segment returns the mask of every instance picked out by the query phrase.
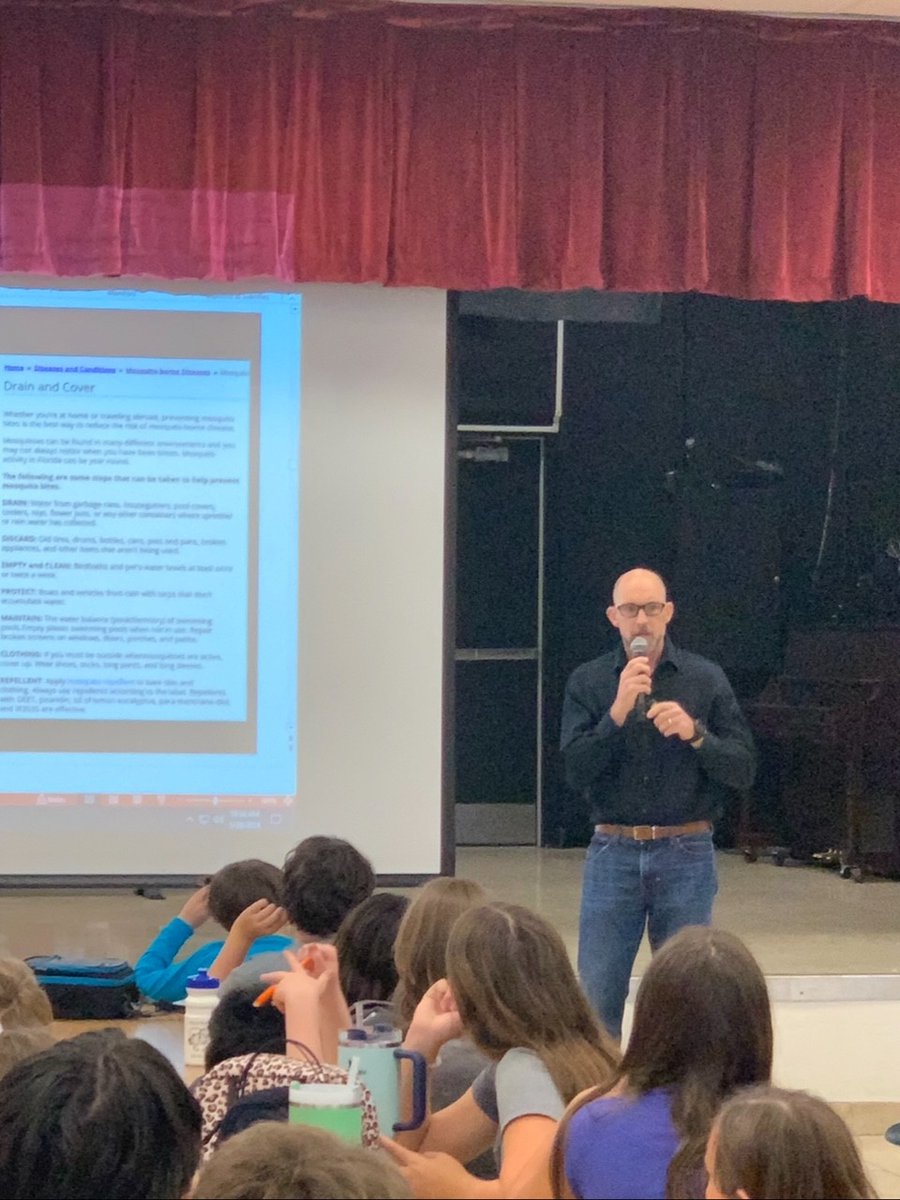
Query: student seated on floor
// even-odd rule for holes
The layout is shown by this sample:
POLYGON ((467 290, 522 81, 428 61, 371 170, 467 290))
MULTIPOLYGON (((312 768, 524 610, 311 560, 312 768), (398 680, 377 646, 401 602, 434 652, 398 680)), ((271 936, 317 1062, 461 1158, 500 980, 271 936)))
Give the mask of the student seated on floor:
POLYGON ((220 953, 224 944, 222 940, 207 941, 179 962, 174 959, 186 942, 211 917, 246 947, 245 956, 250 957, 278 952, 291 945, 291 938, 277 934, 288 918, 281 906, 282 872, 272 864, 253 859, 228 864, 215 874, 208 885, 201 888, 188 899, 178 916, 164 926, 136 964, 136 982, 142 993, 152 1000, 174 1002, 186 998, 186 980, 200 969, 208 969, 220 953))
MULTIPOLYGON (((369 861, 349 843, 339 838, 314 836, 303 840, 286 858, 283 873, 282 902, 296 938, 295 950, 307 943, 332 942, 346 916, 374 892, 375 876, 369 861)), ((210 973, 223 981, 222 995, 233 986, 258 982, 265 972, 285 970, 286 965, 282 951, 254 955, 253 962, 245 962, 251 945, 244 931, 233 929, 210 967, 210 973)))
POLYGON ((210 1016, 209 1029, 209 1040, 205 1054, 205 1067, 207 1071, 228 1059, 251 1053, 284 1054, 286 1034, 284 1014, 273 1004, 255 1005, 260 994, 260 986, 256 984, 236 988, 221 998, 210 1016))
POLYGON ((740 1091, 723 1106, 713 1126, 706 1151, 707 1200, 872 1200, 878 1194, 867 1178, 855 1142, 846 1125, 827 1102, 806 1092, 760 1087, 740 1091))
POLYGON ((180 1200, 187 1195, 199 1161, 201 1125, 200 1108, 172 1066, 160 1052, 142 1040, 126 1038, 119 1030, 103 1029, 63 1041, 15 1066, 6 1076, 0 1088, 0 1195, 6 1200, 78 1200, 99 1196, 106 1200, 180 1200))
POLYGON ((411 1194, 403 1178, 383 1152, 348 1144, 326 1131, 305 1126, 270 1122, 262 1122, 233 1137, 219 1148, 203 1169, 193 1193, 194 1200, 361 1200, 408 1200, 411 1194))
POLYGON ((552 1172, 555 1197, 658 1200, 668 1197, 699 1197, 705 1193, 704 1154, 711 1125, 720 1103, 738 1088, 769 1081, 773 1038, 768 992, 761 970, 747 948, 732 934, 704 927, 688 927, 673 936, 654 956, 638 989, 631 1034, 616 1078, 579 1096, 561 1121, 554 1148, 552 1172))
POLYGON ((394 949, 399 926, 410 904, 406 898, 393 893, 379 893, 369 897, 351 911, 341 924, 335 936, 334 945, 338 955, 340 983, 348 1005, 367 1000, 389 1003, 397 986, 397 972, 394 961, 394 949))
POLYGON ((591 1010, 579 986, 561 936, 542 917, 521 906, 496 903, 470 909, 454 923, 447 948, 447 978, 436 983, 419 1003, 403 1044, 433 1063, 448 1040, 467 1035, 492 1062, 458 1101, 429 1116, 420 1130, 397 1135, 397 1143, 384 1139, 416 1195, 448 1197, 549 1197, 549 1157, 558 1121, 568 1101, 595 1081, 606 1082, 615 1077, 620 1053, 591 1010), (496 1142, 501 1163, 497 1181, 476 1179, 462 1166, 496 1142))
MULTIPOLYGON (((272 985, 272 1001, 249 1013, 259 995, 260 983, 230 990, 222 997, 212 1018, 206 1073, 191 1086, 203 1113, 203 1158, 208 1159, 223 1141, 250 1125, 266 1120, 286 1120, 288 1115, 288 1087, 291 1082, 346 1083, 348 1071, 336 1065, 339 1031, 349 1025, 350 1017, 339 983, 337 958, 334 945, 306 944, 303 962, 289 950, 283 955, 288 970, 266 974, 262 983, 272 985), (242 1029, 242 1016, 248 1020, 242 1029)), ((368 1090, 363 1089, 363 1143, 377 1146, 378 1123, 368 1090)))
POLYGON ((53 1045, 55 1040, 51 1031, 53 1017, 49 1000, 26 963, 17 959, 3 957, 0 961, 0 1080, 17 1063, 53 1045))
MULTIPOLYGON (((447 974, 446 954, 451 930, 459 917, 468 910, 488 903, 490 898, 486 890, 474 881, 457 877, 439 877, 425 884, 416 894, 400 926, 394 950, 398 979, 394 1000, 395 1020, 406 1033, 419 1003, 430 988, 447 974)), ((429 1091, 431 1108, 434 1113, 448 1106, 463 1096, 490 1061, 468 1038, 455 1038, 443 1045, 438 1058, 429 1073, 429 1091)), ((495 1179, 498 1173, 492 1147, 465 1165, 478 1178, 495 1179)))

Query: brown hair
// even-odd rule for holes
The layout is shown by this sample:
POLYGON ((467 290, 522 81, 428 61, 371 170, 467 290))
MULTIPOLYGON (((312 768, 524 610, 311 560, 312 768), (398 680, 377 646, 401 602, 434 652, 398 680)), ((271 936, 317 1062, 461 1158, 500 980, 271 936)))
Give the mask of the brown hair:
POLYGON ((404 1029, 408 1028, 418 1003, 433 984, 447 975, 446 952, 450 932, 457 919, 468 909, 485 904, 489 895, 480 884, 467 879, 442 877, 429 881, 413 900, 400 926, 394 948, 394 959, 398 974, 398 985, 393 999, 398 1021, 404 1029))
POLYGON ((856 1144, 846 1125, 825 1101, 806 1092, 761 1086, 740 1092, 725 1103, 717 1119, 710 1139, 714 1157, 711 1174, 720 1191, 734 1196, 740 1188, 754 1200, 775 1196, 781 1200, 869 1200, 877 1195, 864 1170, 856 1144))
POLYGON ((337 931, 334 943, 338 958, 341 989, 349 1005, 366 1000, 389 1001, 395 990, 398 978, 394 960, 394 948, 400 924, 409 906, 408 898, 390 892, 375 894, 364 901, 349 913, 337 931))
POLYGON ((249 859, 228 864, 213 875, 209 883, 208 905, 211 916, 226 930, 230 930, 238 916, 249 906, 259 900, 265 899, 277 905, 282 905, 283 872, 274 865, 258 859, 249 859))
POLYGON ((407 1200, 412 1194, 402 1175, 383 1152, 346 1143, 324 1130, 278 1122, 260 1122, 232 1137, 219 1148, 202 1171, 192 1195, 195 1200, 353 1200, 407 1200))
POLYGON ((495 1061, 515 1047, 533 1050, 543 1062, 565 1104, 585 1088, 615 1077, 619 1051, 593 1014, 575 976, 562 937, 545 919, 525 907, 495 903, 467 910, 454 924, 447 947, 447 977, 465 1030, 478 1047, 495 1061))
MULTIPOLYGON (((671 1095, 672 1119, 682 1141, 668 1168, 667 1195, 671 1200, 697 1194, 706 1142, 715 1113, 723 1100, 737 1088, 768 1081, 771 1070, 773 1036, 766 982, 755 959, 739 939, 725 931, 691 926, 674 935, 653 957, 638 990, 630 1039, 615 1083, 625 1082, 629 1096, 640 1096, 654 1089, 667 1089, 671 1095)), ((570 1119, 579 1108, 609 1091, 611 1085, 594 1089, 565 1115, 557 1134, 550 1166, 555 1196, 563 1195, 565 1140, 570 1119)))
POLYGON ((0 958, 0 1025, 6 1030, 45 1026, 51 1024, 53 1017, 50 1003, 46 994, 41 988, 29 966, 21 960, 13 958, 0 958))

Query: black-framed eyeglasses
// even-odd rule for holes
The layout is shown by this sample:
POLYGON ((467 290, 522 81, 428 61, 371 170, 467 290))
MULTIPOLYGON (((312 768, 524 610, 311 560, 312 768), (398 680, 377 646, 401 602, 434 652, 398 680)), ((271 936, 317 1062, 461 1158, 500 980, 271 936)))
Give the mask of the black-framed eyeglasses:
POLYGON ((630 619, 637 617, 639 613, 643 610, 647 617, 653 618, 659 616, 665 608, 667 602, 661 602, 656 601, 643 604, 627 603, 621 604, 616 606, 617 612, 623 617, 630 619))

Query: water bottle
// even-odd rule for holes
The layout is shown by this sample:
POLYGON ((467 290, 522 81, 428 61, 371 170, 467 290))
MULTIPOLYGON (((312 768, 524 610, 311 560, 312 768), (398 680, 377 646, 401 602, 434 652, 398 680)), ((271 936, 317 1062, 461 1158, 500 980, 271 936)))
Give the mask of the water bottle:
POLYGON ((219 980, 209 976, 204 968, 186 980, 187 997, 185 1005, 184 1026, 184 1058, 185 1066, 205 1066, 205 1053, 209 1040, 209 1021, 219 999, 219 980))
POLYGON ((304 1124, 327 1130, 343 1140, 358 1145, 362 1144, 363 1128, 363 1097, 361 1089, 355 1078, 345 1083, 303 1083, 294 1080, 289 1086, 289 1101, 288 1118, 290 1124, 304 1124))

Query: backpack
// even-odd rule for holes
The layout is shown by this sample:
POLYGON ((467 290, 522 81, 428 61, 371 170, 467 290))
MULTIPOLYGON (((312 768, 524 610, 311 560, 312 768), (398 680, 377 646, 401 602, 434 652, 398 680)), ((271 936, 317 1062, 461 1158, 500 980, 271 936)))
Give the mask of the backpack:
MULTIPOLYGON (((243 1101, 242 1107, 256 1108, 260 1111, 256 1119, 278 1119, 280 1096, 269 1094, 254 1104, 248 1098, 260 1092, 271 1093, 273 1089, 285 1089, 283 1117, 287 1117, 287 1090, 291 1082, 312 1083, 347 1083, 347 1070, 336 1066, 292 1059, 283 1055, 267 1053, 252 1053, 224 1060, 194 1082, 190 1089, 200 1104, 202 1115, 202 1161, 206 1161, 227 1134, 236 1132, 243 1118, 236 1115, 225 1125, 229 1113, 243 1101)), ((371 1147, 378 1146, 379 1130, 375 1107, 368 1089, 361 1084, 363 1099, 363 1146, 371 1147)))
POLYGON ((93 960, 67 959, 59 955, 41 955, 24 959, 50 1000, 54 1018, 59 1019, 119 1019, 138 1015, 139 994, 135 981, 134 969, 125 961, 113 959, 93 960))

